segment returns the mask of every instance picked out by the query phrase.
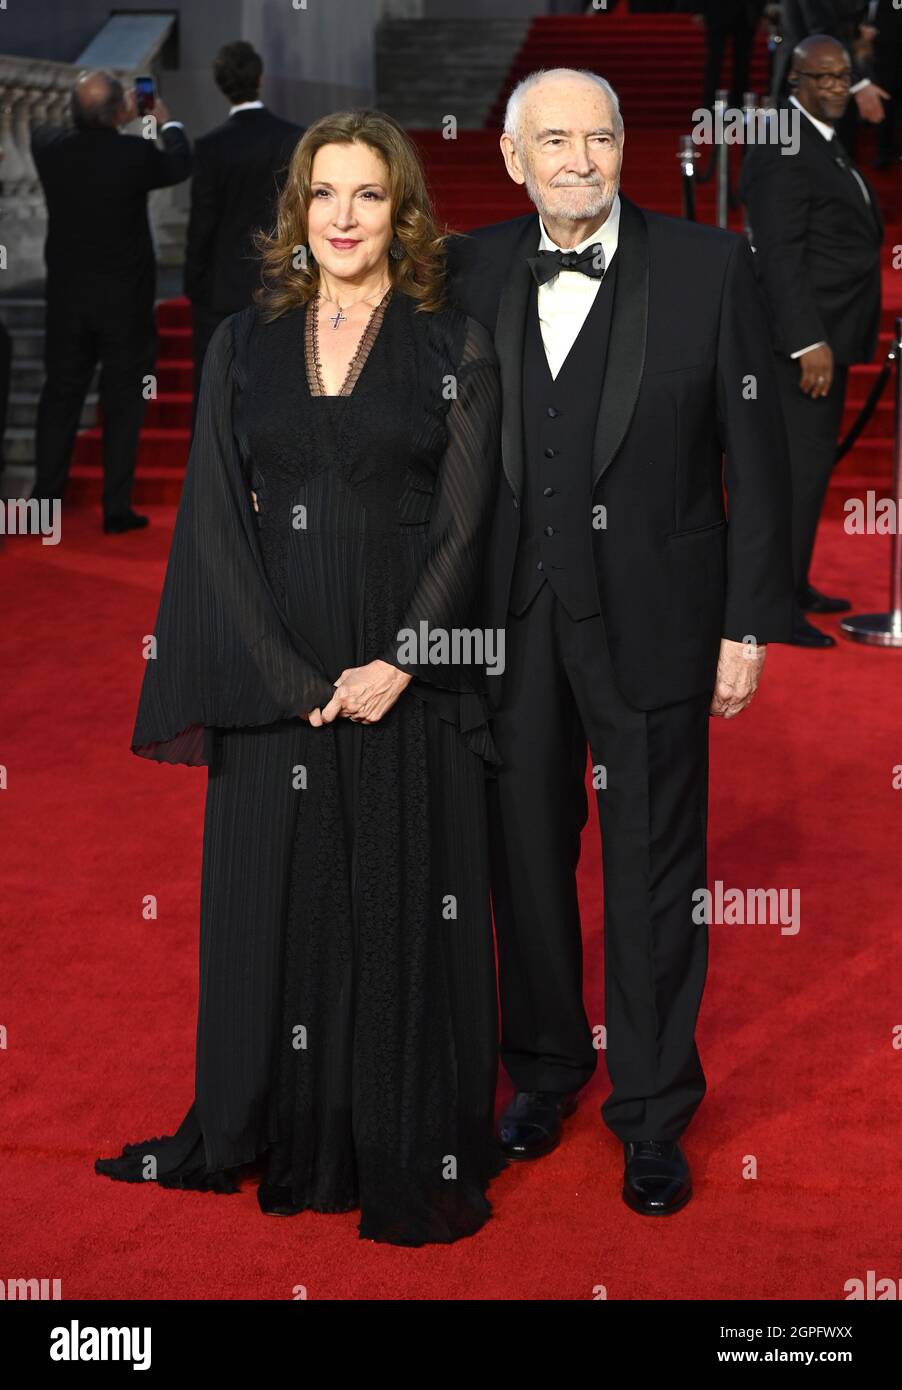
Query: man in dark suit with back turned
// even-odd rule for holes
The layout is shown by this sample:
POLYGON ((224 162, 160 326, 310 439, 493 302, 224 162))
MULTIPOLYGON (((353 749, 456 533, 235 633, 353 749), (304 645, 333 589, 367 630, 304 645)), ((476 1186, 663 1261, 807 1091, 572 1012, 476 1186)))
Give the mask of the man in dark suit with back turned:
POLYGON ((291 154, 304 129, 271 113, 259 98, 263 61, 248 42, 238 41, 225 45, 216 56, 213 72, 218 86, 232 104, 227 121, 196 141, 191 203, 184 274, 184 292, 192 302, 194 337, 195 388, 194 402, 196 411, 203 358, 214 330, 225 317, 248 306, 259 281, 259 260, 253 239, 256 230, 270 227, 291 154))
POLYGON ((871 360, 877 345, 881 302, 880 257, 883 223, 875 194, 840 144, 834 128, 847 108, 852 71, 849 52, 833 37, 812 35, 796 46, 790 71, 791 105, 798 109, 799 149, 787 156, 774 144, 761 143, 747 148, 739 184, 757 254, 755 259, 769 312, 778 382, 789 439, 793 498, 793 556, 796 603, 793 640, 798 646, 829 647, 836 640, 807 621, 803 612, 828 613, 848 610, 849 600, 822 595, 810 583, 809 570, 819 518, 834 462, 850 364, 871 360))
POLYGON ((730 107, 738 107, 748 86, 755 36, 764 12, 766 0, 707 0, 696 8, 704 17, 707 47, 704 80, 703 104, 711 110, 719 84, 727 40, 732 44, 732 82, 729 101, 730 107))
POLYGON ((673 1212, 692 1195, 688 1165, 678 1141, 707 1089, 694 1035, 706 971, 708 929, 696 895, 705 890, 708 713, 731 718, 752 699, 768 642, 788 640, 791 621, 788 464, 766 324, 745 238, 645 211, 618 194, 624 128, 614 91, 595 74, 558 70, 526 79, 510 97, 502 143, 508 174, 526 188, 538 212, 451 239, 452 292, 462 308, 492 331, 503 380, 502 473, 488 561, 486 622, 505 631, 505 672, 490 678, 494 736, 502 762, 490 794, 493 888, 502 1011, 502 1059, 517 1091, 500 1124, 502 1149, 516 1159, 549 1153, 598 1059, 582 999, 582 947, 575 874, 586 816, 586 746, 591 750, 603 846, 607 1065, 613 1089, 602 1107, 603 1119, 625 1145, 624 1201, 643 1215, 673 1212))
POLYGON ((119 133, 136 116, 135 92, 125 93, 120 81, 108 71, 92 71, 79 77, 72 95, 73 128, 36 127, 32 136, 32 152, 47 200, 45 381, 38 408, 36 439, 36 479, 32 497, 50 500, 63 496, 84 399, 98 360, 101 364, 100 395, 103 429, 103 525, 106 532, 121 532, 147 525, 147 519, 131 511, 131 494, 139 435, 144 412, 144 377, 154 369, 157 345, 154 315, 156 263, 147 210, 148 191, 182 182, 191 170, 191 146, 180 123, 170 120, 164 102, 157 100, 147 137, 119 133))

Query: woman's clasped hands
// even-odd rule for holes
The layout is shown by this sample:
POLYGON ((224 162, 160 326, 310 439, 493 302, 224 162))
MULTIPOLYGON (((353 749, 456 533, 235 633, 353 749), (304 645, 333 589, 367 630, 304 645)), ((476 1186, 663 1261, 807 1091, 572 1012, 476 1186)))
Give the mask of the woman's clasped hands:
POLYGON ((362 666, 343 670, 334 684, 335 694, 322 709, 315 708, 302 715, 312 726, 319 727, 341 717, 365 724, 375 724, 390 710, 413 677, 379 658, 362 666))

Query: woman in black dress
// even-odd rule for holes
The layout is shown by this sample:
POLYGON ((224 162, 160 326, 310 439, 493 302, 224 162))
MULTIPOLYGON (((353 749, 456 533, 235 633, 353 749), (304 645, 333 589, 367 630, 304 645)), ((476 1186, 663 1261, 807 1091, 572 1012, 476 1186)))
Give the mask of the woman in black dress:
POLYGON ((260 302, 219 325, 205 359, 196 426, 131 750, 156 761, 208 765, 202 868, 199 1011, 194 1102, 176 1134, 131 1144, 95 1169, 115 1179, 235 1193, 242 1164, 261 1164, 260 1207, 270 1214, 360 1209, 360 1236, 405 1245, 452 1241, 477 1231, 490 1214, 486 1185, 503 1166, 492 1131, 497 1021, 484 802, 485 765, 494 762, 478 655, 450 644, 441 665, 410 646, 410 634, 477 631, 483 548, 497 484, 500 393, 496 357, 487 330, 443 303, 443 239, 436 232, 417 156, 398 125, 380 112, 356 111, 325 118, 308 129, 293 156, 274 231, 265 239, 260 302))

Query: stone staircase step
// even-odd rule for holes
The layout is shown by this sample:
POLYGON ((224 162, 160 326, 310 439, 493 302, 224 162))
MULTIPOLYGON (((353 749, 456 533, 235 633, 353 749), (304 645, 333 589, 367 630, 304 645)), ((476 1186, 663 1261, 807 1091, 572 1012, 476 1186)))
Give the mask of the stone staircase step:
MULTIPOLYGON (((26 430, 34 430, 39 395, 35 393, 21 393, 13 391, 8 398, 7 427, 14 427, 26 430)), ((79 429, 85 429, 94 426, 97 420, 97 395, 89 395, 85 401, 80 419, 79 429)))
POLYGON ((384 20, 377 30, 375 50, 376 104, 408 127, 438 127, 450 113, 462 128, 482 127, 530 27, 527 19, 484 19, 477 20, 446 19, 384 20))

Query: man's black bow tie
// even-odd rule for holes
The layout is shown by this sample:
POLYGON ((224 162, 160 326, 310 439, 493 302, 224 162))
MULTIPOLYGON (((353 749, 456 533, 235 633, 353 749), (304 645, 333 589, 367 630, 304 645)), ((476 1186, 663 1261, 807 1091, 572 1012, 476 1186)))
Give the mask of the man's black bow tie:
POLYGON ((540 250, 536 257, 528 259, 528 264, 538 285, 543 285, 564 270, 578 271, 593 278, 602 279, 605 271, 605 255, 601 243, 594 243, 581 252, 555 250, 540 250))

